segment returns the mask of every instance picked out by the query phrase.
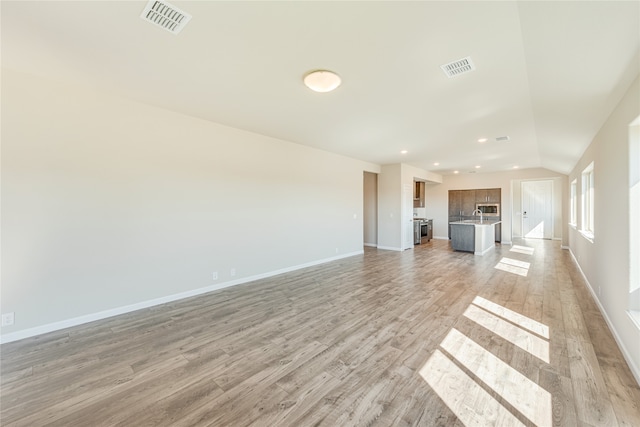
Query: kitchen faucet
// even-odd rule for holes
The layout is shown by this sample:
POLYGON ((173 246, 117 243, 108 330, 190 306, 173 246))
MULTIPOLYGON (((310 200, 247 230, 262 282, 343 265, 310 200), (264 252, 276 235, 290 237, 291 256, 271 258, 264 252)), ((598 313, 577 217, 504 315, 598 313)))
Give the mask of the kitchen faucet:
POLYGON ((475 209, 477 210, 473 211, 472 215, 475 216, 477 212, 480 213, 480 221, 482 224, 483 220, 483 212, 479 209, 475 209))

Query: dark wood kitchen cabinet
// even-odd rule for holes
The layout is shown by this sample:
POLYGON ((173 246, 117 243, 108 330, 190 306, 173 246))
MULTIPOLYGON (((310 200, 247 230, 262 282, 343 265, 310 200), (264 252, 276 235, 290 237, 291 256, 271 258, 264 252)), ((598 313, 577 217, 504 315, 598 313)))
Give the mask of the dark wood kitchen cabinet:
POLYGON ((476 192, 476 203, 500 203, 501 195, 501 189, 497 188, 493 189, 479 189, 475 190, 476 192))
POLYGON ((476 190, 461 190, 462 194, 462 210, 464 216, 471 216, 473 212, 476 208, 476 190))
POLYGON ((449 217, 456 217, 460 216, 460 213, 462 209, 462 194, 460 190, 449 190, 449 217))
POLYGON ((414 189, 413 208, 421 208, 425 207, 425 182, 416 181, 414 184, 414 189))

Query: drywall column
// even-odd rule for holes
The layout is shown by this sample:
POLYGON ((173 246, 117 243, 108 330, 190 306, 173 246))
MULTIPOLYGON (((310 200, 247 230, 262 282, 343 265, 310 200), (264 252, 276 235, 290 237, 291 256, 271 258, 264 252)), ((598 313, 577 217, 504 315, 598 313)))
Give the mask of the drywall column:
POLYGON ((402 234, 401 197, 401 164, 394 164, 381 166, 381 172, 378 178, 378 249, 398 250, 402 250, 402 234))

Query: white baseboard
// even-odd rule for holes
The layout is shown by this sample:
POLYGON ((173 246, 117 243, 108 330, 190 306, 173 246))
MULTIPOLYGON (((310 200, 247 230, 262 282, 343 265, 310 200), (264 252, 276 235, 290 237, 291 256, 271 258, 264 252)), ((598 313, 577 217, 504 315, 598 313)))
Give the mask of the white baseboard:
POLYGON ((474 255, 481 256, 485 255, 488 252, 495 249, 495 245, 484 249, 483 251, 476 251, 475 250, 474 255))
POLYGON ((512 241, 501 241, 500 243, 503 245, 513 245, 512 241))
POLYGON ((433 239, 444 240, 449 240, 449 237, 445 236, 433 236, 433 239))
POLYGON ((364 254, 363 250, 353 252, 302 264, 256 275, 225 282, 214 285, 149 300, 129 305, 106 310, 77 317, 43 325, 6 334, 0 336, 0 344, 7 343, 87 323, 131 312, 150 307, 175 301, 199 295, 222 289, 236 285, 274 276, 285 273, 349 257, 364 254))
POLYGON ((396 247, 378 246, 377 247, 378 249, 387 250, 395 251, 399 251, 402 252, 403 250, 402 248, 396 247))
POLYGON ((640 385, 640 369, 634 362, 630 355, 631 354, 626 347, 621 339, 608 315, 597 296, 597 295, 578 262, 570 247, 568 249, 572 259, 582 276, 593 299, 598 307, 610 330, 628 365, 638 384, 640 385))
POLYGON ((566 250, 570 250, 570 247, 568 246, 561 245, 561 249, 566 250))
POLYGON ((373 248, 377 247, 377 244, 373 243, 364 243, 363 245, 367 247, 375 247, 373 248))

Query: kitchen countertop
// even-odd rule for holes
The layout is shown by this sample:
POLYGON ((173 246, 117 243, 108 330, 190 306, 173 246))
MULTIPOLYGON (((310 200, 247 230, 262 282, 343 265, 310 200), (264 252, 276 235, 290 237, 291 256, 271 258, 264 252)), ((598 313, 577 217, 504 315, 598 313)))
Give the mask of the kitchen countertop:
POLYGON ((452 224, 463 225, 480 225, 478 226, 492 225, 497 224, 503 222, 500 220, 490 220, 486 219, 481 221, 479 220, 470 220, 454 221, 450 221, 449 224, 454 225, 452 224))

